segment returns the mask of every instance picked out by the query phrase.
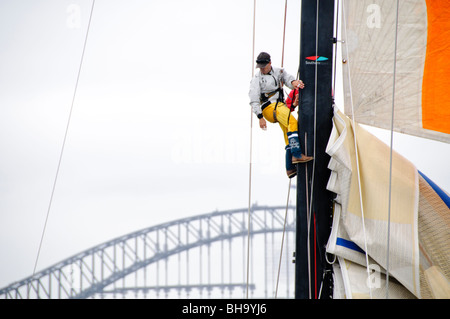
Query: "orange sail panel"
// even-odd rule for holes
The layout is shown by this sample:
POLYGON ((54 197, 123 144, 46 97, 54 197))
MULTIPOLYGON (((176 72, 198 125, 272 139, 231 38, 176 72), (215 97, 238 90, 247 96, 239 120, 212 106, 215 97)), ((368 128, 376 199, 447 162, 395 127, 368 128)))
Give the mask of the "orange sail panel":
POLYGON ((422 91, 422 118, 423 128, 440 132, 450 134, 450 90, 448 84, 450 76, 450 2, 446 0, 427 0, 427 19, 428 23, 427 44, 422 91))

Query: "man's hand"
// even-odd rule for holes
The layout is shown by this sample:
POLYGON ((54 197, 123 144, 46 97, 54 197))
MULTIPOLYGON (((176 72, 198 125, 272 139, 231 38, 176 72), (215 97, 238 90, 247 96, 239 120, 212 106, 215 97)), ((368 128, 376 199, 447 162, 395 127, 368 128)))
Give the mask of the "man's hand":
POLYGON ((293 106, 296 106, 294 107, 298 106, 299 99, 299 95, 298 92, 295 96, 295 98, 293 102, 293 106))
POLYGON ((261 129, 266 130, 267 126, 266 124, 266 120, 264 118, 260 118, 262 119, 259 119, 259 124, 261 129))
POLYGON ((292 84, 294 88, 298 88, 303 89, 305 86, 302 80, 295 80, 290 83, 292 84))

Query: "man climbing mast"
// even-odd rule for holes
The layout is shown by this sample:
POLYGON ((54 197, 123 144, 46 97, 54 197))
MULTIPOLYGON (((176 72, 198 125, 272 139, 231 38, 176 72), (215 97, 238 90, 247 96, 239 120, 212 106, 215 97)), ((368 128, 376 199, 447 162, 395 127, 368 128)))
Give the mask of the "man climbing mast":
POLYGON ((283 91, 283 84, 292 89, 297 88, 304 89, 304 84, 301 80, 297 80, 291 75, 287 73, 281 68, 272 67, 270 55, 265 52, 261 52, 258 56, 256 62, 260 72, 251 81, 249 94, 251 107, 259 120, 260 129, 266 129, 266 120, 272 123, 278 122, 283 132, 286 146, 286 169, 288 177, 291 178, 297 174, 295 164, 300 163, 305 163, 310 161, 314 158, 302 154, 298 134, 298 126, 296 118, 291 113, 291 111, 284 102, 283 91))

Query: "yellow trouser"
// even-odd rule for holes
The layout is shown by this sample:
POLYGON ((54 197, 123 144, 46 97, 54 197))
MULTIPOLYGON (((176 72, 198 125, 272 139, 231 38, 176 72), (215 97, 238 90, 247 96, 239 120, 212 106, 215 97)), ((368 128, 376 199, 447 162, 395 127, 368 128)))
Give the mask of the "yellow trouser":
MULTIPOLYGON (((283 103, 279 102, 276 109, 276 118, 283 132, 284 137, 286 145, 289 145, 289 142, 287 134, 289 132, 297 132, 298 128, 297 121, 291 113, 289 108, 283 103)), ((266 120, 272 123, 276 123, 273 114, 276 103, 272 103, 263 110, 263 115, 266 120)))

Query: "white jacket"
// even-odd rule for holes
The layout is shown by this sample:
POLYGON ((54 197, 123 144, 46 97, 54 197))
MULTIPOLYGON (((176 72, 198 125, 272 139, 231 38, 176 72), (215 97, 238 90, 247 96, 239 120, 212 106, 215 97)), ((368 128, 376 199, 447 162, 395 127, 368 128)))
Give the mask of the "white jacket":
MULTIPOLYGON (((295 80, 293 76, 284 71, 283 69, 279 68, 272 67, 272 70, 267 74, 261 74, 261 71, 251 79, 249 94, 250 100, 250 104, 254 113, 257 115, 262 114, 261 105, 260 99, 261 93, 269 93, 277 90, 279 86, 280 80, 282 80, 284 84, 291 89, 293 89, 291 82, 295 80)), ((278 92, 268 99, 273 103, 277 101, 279 94, 278 92)))

